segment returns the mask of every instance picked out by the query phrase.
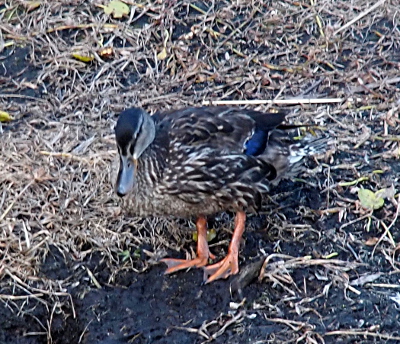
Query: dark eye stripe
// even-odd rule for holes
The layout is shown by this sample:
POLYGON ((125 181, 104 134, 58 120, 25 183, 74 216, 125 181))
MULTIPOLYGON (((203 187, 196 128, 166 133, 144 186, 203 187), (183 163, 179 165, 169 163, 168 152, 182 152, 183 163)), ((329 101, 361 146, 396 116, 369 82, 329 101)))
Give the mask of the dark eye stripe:
POLYGON ((130 153, 133 157, 134 151, 134 149, 136 145, 138 139, 142 132, 143 122, 142 120, 140 123, 140 125, 139 129, 136 136, 137 137, 132 138, 132 141, 130 143, 130 153))
POLYGON ((120 149, 120 154, 125 156, 133 154, 137 139, 141 132, 141 128, 143 123, 143 116, 140 109, 134 108, 123 111, 120 115, 117 121, 115 129, 116 141, 121 150, 120 149))
POLYGON ((127 149, 126 145, 120 146, 118 143, 117 148, 118 146, 118 152, 120 156, 126 156, 127 154, 127 149))
POLYGON ((140 126, 140 128, 138 132, 136 137, 131 137, 130 141, 126 142, 125 141, 122 145, 118 144, 118 151, 120 155, 127 156, 128 154, 128 149, 131 156, 134 154, 134 150, 137 140, 138 136, 140 135, 142 130, 142 126, 140 126))

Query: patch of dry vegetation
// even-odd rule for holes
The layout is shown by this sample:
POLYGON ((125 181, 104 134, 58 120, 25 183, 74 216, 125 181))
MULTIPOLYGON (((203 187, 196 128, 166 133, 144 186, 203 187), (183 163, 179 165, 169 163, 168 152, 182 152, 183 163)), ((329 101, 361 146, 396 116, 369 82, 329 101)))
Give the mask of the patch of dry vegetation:
MULTIPOLYGON (((49 322, 41 327, 51 343, 51 318, 57 301, 73 304, 66 291, 76 282, 73 275, 59 281, 40 274, 40 267, 53 246, 79 269, 85 258, 99 251, 114 272, 109 279, 109 284, 122 269, 135 269, 139 272, 148 268, 149 262, 131 257, 124 263, 121 253, 128 249, 132 253, 147 244, 153 261, 166 248, 182 249, 190 238, 179 230, 188 225, 174 220, 138 219, 126 216, 112 189, 116 152, 113 135, 116 114, 127 106, 138 105, 152 111, 200 104, 204 101, 341 98, 341 103, 311 105, 299 100, 303 104, 290 107, 289 122, 317 124, 338 143, 324 158, 316 185, 327 199, 317 213, 321 220, 334 218, 340 225, 333 237, 353 256, 353 271, 362 260, 353 247, 365 247, 365 232, 351 229, 367 227, 373 231, 374 254, 389 262, 392 270, 384 273, 398 274, 398 230, 399 196, 390 197, 378 215, 360 209, 355 192, 361 186, 375 191, 398 184, 400 148, 399 91, 400 43, 397 1, 321 1, 301 2, 285 0, 281 1, 227 1, 213 2, 157 1, 129 2, 130 14, 122 19, 114 19, 105 13, 100 5, 108 2, 41 1, 37 7, 33 2, 7 1, 0 8, 0 109, 14 115, 16 121, 2 125, 0 152, 0 299, 11 308, 29 313, 28 302, 15 303, 21 299, 37 298, 49 308, 49 322), (91 56, 92 62, 81 62, 72 55, 91 56)), ((263 276, 274 288, 278 283, 287 294, 296 289, 290 275, 298 265, 285 263, 282 257, 278 272, 267 264, 263 276)), ((325 341, 320 334, 301 330, 308 326, 286 320, 286 324, 299 339, 315 344, 325 341)), ((288 240, 296 236, 296 225, 276 214, 273 231, 288 240)), ((335 275, 343 276, 343 261, 320 264, 335 273, 326 275, 331 285, 335 275)), ((207 339, 217 338, 226 327, 221 326, 216 335, 199 333, 207 339)), ((305 215, 316 216, 310 209, 300 209, 305 215)), ((336 284, 345 289, 351 285, 347 282, 336 284)), ((314 264, 315 260, 301 260, 302 264, 314 264)), ((264 110, 272 105, 264 104, 256 108, 264 110)), ((331 336, 350 335, 344 331, 331 336)))

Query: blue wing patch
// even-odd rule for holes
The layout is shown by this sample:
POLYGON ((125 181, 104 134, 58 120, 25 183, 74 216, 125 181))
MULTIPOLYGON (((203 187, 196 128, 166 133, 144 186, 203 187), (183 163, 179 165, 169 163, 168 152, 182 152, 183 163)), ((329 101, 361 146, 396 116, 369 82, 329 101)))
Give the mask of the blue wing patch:
POLYGON ((245 146, 245 150, 244 152, 246 155, 257 156, 264 152, 268 141, 268 132, 267 132, 260 130, 256 130, 251 138, 246 142, 245 146))

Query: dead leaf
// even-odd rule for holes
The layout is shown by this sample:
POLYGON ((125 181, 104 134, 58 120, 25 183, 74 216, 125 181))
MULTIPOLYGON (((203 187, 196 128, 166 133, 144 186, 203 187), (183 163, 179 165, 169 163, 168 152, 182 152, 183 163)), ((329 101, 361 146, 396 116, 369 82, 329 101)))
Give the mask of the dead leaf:
POLYGON ((380 277, 381 277, 382 273, 376 273, 374 274, 368 274, 361 276, 358 278, 351 281, 350 280, 350 285, 355 286, 361 286, 367 283, 369 283, 373 282, 380 277))
POLYGON ((29 12, 37 8, 41 5, 41 2, 39 1, 24 1, 23 4, 27 10, 29 12))
POLYGON ((164 30, 164 35, 163 48, 159 54, 158 52, 157 59, 159 60, 163 60, 168 56, 167 54, 167 50, 166 48, 169 37, 169 33, 168 30, 164 30))
POLYGON ((160 60, 164 60, 167 56, 167 52, 166 47, 164 47, 161 52, 157 55, 157 59, 160 60))
POLYGON ((207 81, 207 76, 206 76, 203 74, 198 74, 196 77, 196 83, 202 83, 207 81))
POLYGON ((372 237, 368 239, 364 242, 365 245, 370 246, 374 246, 378 243, 379 239, 379 238, 376 237, 372 237))
POLYGON ((396 295, 389 298, 398 304, 400 307, 400 293, 396 293, 396 295))
POLYGON ((54 178, 50 175, 47 172, 43 167, 41 167, 33 171, 33 176, 35 181, 39 183, 45 181, 49 180, 53 180, 54 178))
POLYGON ((375 194, 378 197, 380 197, 384 199, 390 199, 394 197, 396 193, 396 188, 395 190, 394 185, 391 186, 391 187, 378 190, 375 194))
POLYGON ((113 48, 111 47, 104 47, 106 48, 102 48, 98 51, 98 55, 104 58, 110 58, 114 53, 113 48))
POLYGON ((123 16, 127 16, 130 12, 130 7, 126 4, 118 0, 113 0, 104 8, 104 12, 108 15, 112 15, 113 18, 121 19, 123 16))
POLYGON ((21 84, 24 86, 35 90, 38 89, 38 86, 30 82, 22 82, 21 84))

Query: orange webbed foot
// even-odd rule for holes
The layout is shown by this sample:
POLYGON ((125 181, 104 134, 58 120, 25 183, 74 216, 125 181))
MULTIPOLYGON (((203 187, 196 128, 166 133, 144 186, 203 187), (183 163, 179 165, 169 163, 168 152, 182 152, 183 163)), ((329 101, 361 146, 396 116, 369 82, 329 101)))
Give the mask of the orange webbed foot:
POLYGON ((246 216, 244 212, 238 212, 235 219, 235 227, 232 238, 231 242, 228 249, 228 253, 224 259, 217 263, 203 268, 204 272, 205 285, 218 279, 226 278, 239 272, 238 256, 239 252, 240 240, 243 234, 245 228, 245 224, 246 216))
POLYGON ((168 258, 162 259, 161 262, 167 264, 167 269, 164 274, 170 274, 180 270, 195 267, 202 267, 208 264, 209 257, 210 258, 215 260, 215 256, 209 251, 207 240, 207 222, 204 216, 199 216, 196 225, 198 234, 197 253, 197 257, 191 260, 168 258))
POLYGON ((239 272, 238 256, 237 252, 229 252, 226 257, 219 262, 208 266, 203 268, 204 272, 205 285, 218 279, 224 279, 239 272))
POLYGON ((199 256, 194 259, 190 260, 181 259, 167 258, 161 260, 161 262, 165 263, 168 267, 164 274, 170 274, 183 269, 186 269, 194 267, 202 267, 208 264, 208 257, 199 257, 199 256))
POLYGON ((239 272, 238 256, 241 236, 242 237, 245 227, 246 214, 241 211, 237 213, 235 220, 235 227, 230 245, 229 244, 228 253, 224 259, 217 263, 207 266, 209 258, 215 259, 214 255, 210 253, 206 236, 207 234, 206 221, 205 217, 201 216, 198 219, 196 223, 198 234, 197 257, 191 260, 177 259, 170 258, 162 259, 161 262, 167 263, 168 268, 164 273, 169 274, 184 269, 195 267, 203 267, 205 283, 209 283, 222 278, 226 278, 239 272))

